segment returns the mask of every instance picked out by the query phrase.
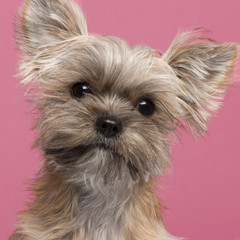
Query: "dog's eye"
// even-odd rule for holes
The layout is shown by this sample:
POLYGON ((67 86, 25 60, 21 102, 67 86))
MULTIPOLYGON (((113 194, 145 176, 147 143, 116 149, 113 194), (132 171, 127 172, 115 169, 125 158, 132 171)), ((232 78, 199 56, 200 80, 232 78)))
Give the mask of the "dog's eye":
POLYGON ((149 116, 152 115, 155 109, 155 106, 151 99, 147 98, 144 98, 140 99, 138 103, 137 108, 140 113, 145 116, 149 116))
POLYGON ((71 94, 75 97, 79 98, 83 97, 85 93, 91 93, 91 90, 89 85, 85 83, 76 83, 76 85, 75 83, 71 89, 71 94))

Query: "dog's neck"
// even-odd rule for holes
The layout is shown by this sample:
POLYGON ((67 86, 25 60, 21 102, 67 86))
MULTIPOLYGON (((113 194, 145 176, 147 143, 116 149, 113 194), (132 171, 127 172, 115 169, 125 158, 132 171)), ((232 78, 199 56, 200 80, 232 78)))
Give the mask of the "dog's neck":
MULTIPOLYGON (((77 185, 67 181, 64 174, 51 174, 44 172, 36 181, 33 190, 35 192, 36 198, 30 206, 30 209, 22 213, 20 217, 25 224, 19 227, 28 231, 30 237, 25 239, 72 240, 139 240, 154 239, 161 240, 157 236, 162 236, 169 237, 162 223, 159 203, 154 192, 154 185, 151 179, 147 182, 141 181, 130 186, 128 180, 123 178, 113 184, 105 185, 103 181, 93 182, 92 176, 82 176, 85 181, 77 185), (33 220, 38 218, 38 222, 33 220)), ((162 238, 166 240, 171 238, 162 238)))
POLYGON ((79 194, 79 218, 81 226, 87 234, 89 239, 123 239, 124 230, 128 224, 129 218, 129 208, 133 197, 134 185, 129 185, 129 181, 126 176, 122 178, 111 184, 104 183, 104 179, 95 180, 95 175, 92 176, 83 176, 84 181, 76 187, 77 194, 79 194), (114 232, 114 236, 112 235, 114 232))

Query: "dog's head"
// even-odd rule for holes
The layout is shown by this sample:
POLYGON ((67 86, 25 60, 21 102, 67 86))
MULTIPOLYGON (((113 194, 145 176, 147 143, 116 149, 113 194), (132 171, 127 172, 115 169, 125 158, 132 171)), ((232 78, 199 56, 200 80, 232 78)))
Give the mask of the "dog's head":
POLYGON ((236 44, 229 43, 217 44, 208 39, 199 36, 199 30, 180 34, 175 40, 165 54, 161 55, 155 50, 149 47, 139 46, 131 48, 124 40, 116 37, 93 35, 88 35, 87 26, 83 15, 77 4, 69 0, 26 0, 24 7, 17 25, 17 41, 23 54, 23 58, 20 67, 24 85, 28 85, 33 97, 35 105, 39 111, 39 116, 36 122, 36 129, 38 133, 36 144, 42 151, 49 165, 54 166, 55 170, 80 172, 100 178, 107 182, 112 182, 120 178, 128 176, 135 181, 160 174, 169 164, 169 138, 179 124, 185 121, 194 132, 202 134, 206 129, 206 125, 211 113, 218 108, 223 96, 236 60, 237 52, 236 44))

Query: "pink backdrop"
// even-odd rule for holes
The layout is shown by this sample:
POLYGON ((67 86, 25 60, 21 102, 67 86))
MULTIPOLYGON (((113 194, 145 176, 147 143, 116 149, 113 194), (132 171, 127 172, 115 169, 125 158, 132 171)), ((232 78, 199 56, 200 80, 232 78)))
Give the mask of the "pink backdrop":
MULTIPOLYGON (((172 156, 173 168, 172 172, 161 181, 163 188, 159 191, 159 195, 167 209, 164 213, 166 224, 171 233, 180 236, 195 240, 240 240, 240 122, 240 83, 234 88, 229 89, 224 105, 217 117, 210 122, 207 136, 199 138, 196 143, 190 135, 183 134, 182 143, 175 146, 172 156)), ((227 41, 240 42, 239 14, 240 0, 148 0, 120 0, 82 0, 81 2, 87 18, 90 32, 104 34, 114 35, 124 38, 132 45, 139 44, 147 44, 164 52, 179 29, 194 26, 202 26, 212 31, 211 37, 219 41, 227 41)), ((20 6, 21 0, 2 1, 0 11, 0 25, 1 29, 0 46, 1 62, 0 113, 0 239, 6 240, 14 228, 15 213, 24 208, 29 195, 24 186, 25 180, 34 176, 40 165, 39 161, 40 157, 36 151, 29 151, 34 134, 29 131, 32 123, 31 118, 27 113, 27 105, 20 96, 23 92, 16 86, 18 81, 12 76, 16 73, 17 63, 17 57, 16 48, 13 41, 13 29, 12 24, 17 7, 20 6)))

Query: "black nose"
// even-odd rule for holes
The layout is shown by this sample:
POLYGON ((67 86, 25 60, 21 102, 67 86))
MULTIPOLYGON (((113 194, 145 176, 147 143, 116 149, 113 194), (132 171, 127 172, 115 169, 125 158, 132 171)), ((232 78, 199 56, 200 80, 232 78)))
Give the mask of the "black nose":
POLYGON ((110 138, 115 136, 122 131, 122 125, 121 121, 117 118, 113 117, 107 117, 102 116, 97 119, 96 126, 98 131, 107 138, 110 138))

